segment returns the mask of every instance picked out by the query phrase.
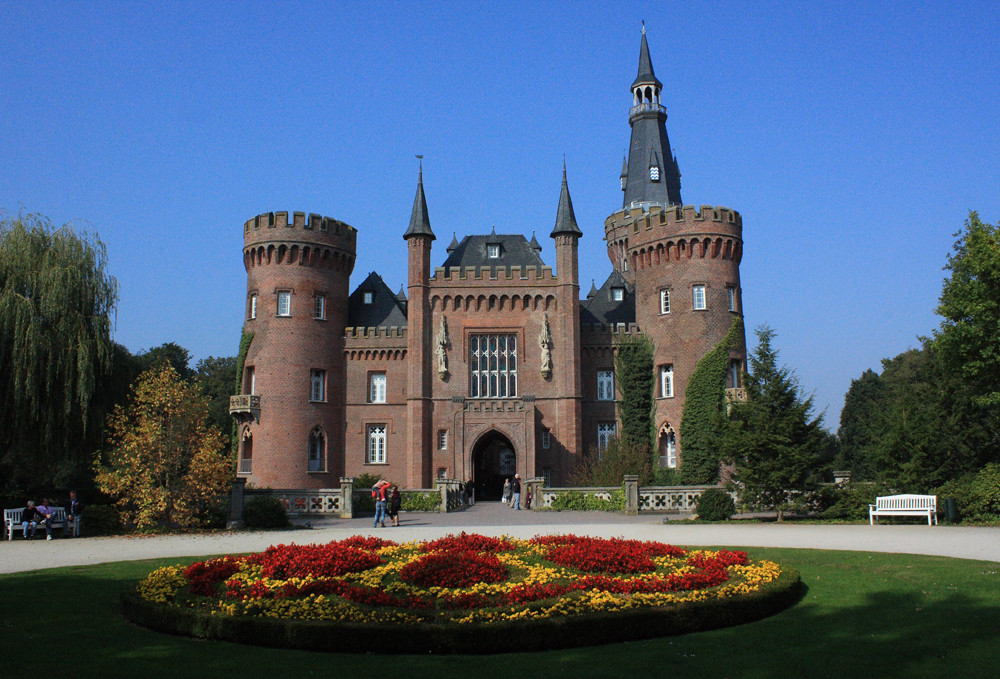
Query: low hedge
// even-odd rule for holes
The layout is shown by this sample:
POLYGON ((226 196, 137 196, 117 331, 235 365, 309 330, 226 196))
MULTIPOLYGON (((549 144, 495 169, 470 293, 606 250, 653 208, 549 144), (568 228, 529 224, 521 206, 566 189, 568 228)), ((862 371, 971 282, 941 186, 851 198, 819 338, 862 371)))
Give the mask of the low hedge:
POLYGON ((493 624, 401 625, 342 623, 209 614, 198 610, 154 603, 141 598, 133 588, 121 595, 121 609, 126 618, 135 623, 158 631, 191 637, 271 647, 344 653, 410 654, 415 653, 460 654, 486 654, 559 649, 669 636, 744 624, 776 614, 799 601, 807 591, 797 571, 783 564, 781 576, 758 591, 741 597, 687 602, 667 607, 630 610, 570 617, 527 620, 493 624))
POLYGON ((572 491, 558 493, 550 503, 549 509, 559 511, 565 510, 586 511, 623 511, 625 507, 625 497, 624 490, 618 489, 610 492, 610 499, 605 499, 593 493, 576 492, 572 491))

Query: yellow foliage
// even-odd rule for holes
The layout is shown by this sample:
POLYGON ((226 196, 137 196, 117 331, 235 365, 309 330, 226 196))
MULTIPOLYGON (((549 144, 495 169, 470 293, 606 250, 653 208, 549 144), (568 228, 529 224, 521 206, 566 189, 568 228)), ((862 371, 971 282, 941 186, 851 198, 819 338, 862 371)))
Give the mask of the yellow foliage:
POLYGON ((95 458, 95 480, 101 491, 115 498, 123 520, 140 528, 158 525, 188 527, 197 525, 209 504, 225 493, 234 467, 225 450, 223 437, 215 427, 208 424, 208 403, 196 386, 185 383, 168 363, 164 362, 142 373, 133 385, 127 407, 116 406, 108 421, 108 447, 95 458))

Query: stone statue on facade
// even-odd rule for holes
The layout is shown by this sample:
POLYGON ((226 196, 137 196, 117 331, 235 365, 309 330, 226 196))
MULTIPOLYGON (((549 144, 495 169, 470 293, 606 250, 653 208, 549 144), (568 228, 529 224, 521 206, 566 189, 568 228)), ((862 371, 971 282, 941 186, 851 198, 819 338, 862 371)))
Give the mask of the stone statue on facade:
POLYGON ((551 349, 553 344, 547 314, 545 314, 543 320, 542 329, 538 338, 538 343, 541 350, 540 355, 540 372, 543 379, 549 379, 552 372, 551 349))
POLYGON ((446 317, 442 314, 438 335, 436 341, 435 353, 437 357, 439 379, 443 380, 447 379, 449 373, 447 365, 447 358, 446 351, 449 341, 447 327, 446 317))

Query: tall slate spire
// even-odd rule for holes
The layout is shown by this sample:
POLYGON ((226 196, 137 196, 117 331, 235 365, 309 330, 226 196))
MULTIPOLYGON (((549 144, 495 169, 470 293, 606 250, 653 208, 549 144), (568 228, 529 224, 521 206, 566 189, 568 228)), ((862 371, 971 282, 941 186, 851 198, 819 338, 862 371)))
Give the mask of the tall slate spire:
POLYGON ((631 86, 633 100, 629 115, 629 122, 632 130, 627 165, 623 170, 621 177, 624 194, 623 207, 646 204, 672 205, 681 204, 679 168, 671 149, 665 126, 667 112, 660 102, 662 84, 655 76, 643 25, 641 41, 638 74, 631 86))
POLYGON ((554 237, 558 235, 565 234, 573 235, 580 237, 583 235, 577 224, 568 187, 565 161, 564 159, 561 190, 557 212, 555 225, 550 237, 554 237))
POLYGON ((435 237, 430 226, 427 206, 422 181, 422 163, 421 161, 418 176, 418 184, 410 219, 409 227, 403 237, 407 239, 414 236, 429 236, 432 241, 435 237))

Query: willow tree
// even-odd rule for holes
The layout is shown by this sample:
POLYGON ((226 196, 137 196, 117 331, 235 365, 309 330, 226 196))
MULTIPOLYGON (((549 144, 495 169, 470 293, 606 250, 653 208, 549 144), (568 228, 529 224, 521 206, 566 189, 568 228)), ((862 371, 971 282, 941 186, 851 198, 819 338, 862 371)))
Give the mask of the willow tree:
POLYGON ((90 402, 103 379, 110 374, 116 350, 110 336, 111 320, 118 298, 117 281, 106 272, 106 248, 97 236, 66 226, 56 229, 47 218, 30 214, 0 214, 0 412, 5 420, 0 428, 0 475, 9 487, 30 488, 73 480, 81 468, 86 468, 86 438, 96 425, 90 402))

